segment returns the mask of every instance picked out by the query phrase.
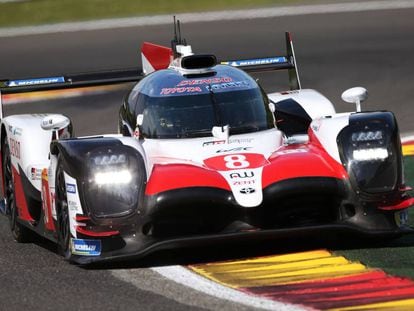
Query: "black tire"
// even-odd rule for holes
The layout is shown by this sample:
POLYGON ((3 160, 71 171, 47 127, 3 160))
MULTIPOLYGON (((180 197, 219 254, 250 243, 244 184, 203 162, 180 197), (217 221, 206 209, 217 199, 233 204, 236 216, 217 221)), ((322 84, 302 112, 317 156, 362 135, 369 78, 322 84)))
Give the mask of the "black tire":
POLYGON ((3 142, 2 149, 2 157, 3 161, 2 166, 4 177, 5 186, 4 189, 4 195, 6 202, 6 212, 9 218, 9 222, 12 235, 15 241, 22 243, 26 243, 32 241, 32 232, 26 227, 18 222, 18 210, 16 206, 15 197, 15 191, 12 172, 12 168, 10 151, 6 137, 3 142))
POLYGON ((57 233, 58 251, 66 260, 70 260, 71 256, 70 245, 70 237, 71 239, 70 226, 69 213, 67 196, 66 189, 66 185, 64 177, 64 171, 60 160, 59 159, 57 167, 55 185, 57 221, 57 233))

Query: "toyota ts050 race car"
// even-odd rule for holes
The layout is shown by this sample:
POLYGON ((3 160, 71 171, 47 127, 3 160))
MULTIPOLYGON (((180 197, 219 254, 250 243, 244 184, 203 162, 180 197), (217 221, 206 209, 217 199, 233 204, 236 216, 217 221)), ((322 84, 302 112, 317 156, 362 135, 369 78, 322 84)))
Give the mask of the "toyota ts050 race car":
POLYGON ((83 264, 104 260, 136 258, 154 250, 226 240, 257 239, 327 230, 359 233, 371 236, 397 235, 410 230, 407 223, 407 210, 414 202, 407 193, 409 189, 404 183, 400 137, 395 116, 389 111, 362 112, 360 106, 367 94, 364 88, 353 88, 343 93, 343 100, 357 104, 356 112, 337 113, 329 100, 314 90, 301 88, 290 33, 286 34, 287 56, 218 62, 215 56, 194 54, 178 32, 169 48, 144 42, 142 49, 142 75, 136 70, 116 71, 42 78, 0 81, 3 94, 31 91, 137 81, 120 106, 118 134, 89 137, 73 137, 71 120, 63 115, 49 114, 1 116, 1 177, 4 199, 0 208, 9 219, 13 238, 19 242, 28 241, 35 232, 57 243, 60 251, 67 260, 83 264), (248 73, 268 70, 288 70, 290 90, 267 94, 248 73))

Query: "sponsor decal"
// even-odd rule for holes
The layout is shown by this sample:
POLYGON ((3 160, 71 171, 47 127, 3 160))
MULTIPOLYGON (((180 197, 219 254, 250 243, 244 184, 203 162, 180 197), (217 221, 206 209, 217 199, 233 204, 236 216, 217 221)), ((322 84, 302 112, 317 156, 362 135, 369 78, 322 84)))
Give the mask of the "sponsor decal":
POLYGON ((20 159, 21 158, 20 153, 20 141, 18 141, 12 138, 10 138, 10 154, 18 159, 20 159))
POLYGON ((237 148, 225 149, 220 149, 215 152, 218 153, 234 152, 247 151, 253 147, 235 147, 237 148))
POLYGON ((245 194, 250 194, 255 192, 255 190, 256 189, 252 188, 248 187, 250 188, 242 188, 240 191, 240 193, 245 194))
POLYGON ((249 82, 245 81, 238 81, 236 82, 232 82, 216 84, 212 84, 207 86, 206 87, 208 91, 211 90, 215 91, 223 89, 231 88, 250 87, 250 86, 249 82))
POLYGON ((53 117, 50 117, 50 118, 43 120, 42 121, 42 126, 48 126, 53 124, 53 117))
POLYGON ((39 180, 43 179, 42 178, 42 173, 43 169, 42 168, 38 168, 32 167, 30 170, 30 177, 32 181, 39 180))
POLYGON ((253 178, 254 176, 254 172, 252 171, 246 171, 244 172, 234 172, 229 174, 230 179, 241 178, 253 178))
POLYGON ((78 205, 76 201, 68 200, 68 206, 69 210, 74 211, 76 211, 78 207, 78 205))
POLYGON ((204 147, 205 146, 217 145, 221 144, 225 144, 227 142, 224 140, 220 140, 218 141, 214 141, 204 142, 202 146, 204 147))
POLYGON ((74 184, 67 183, 66 185, 66 189, 68 193, 72 193, 75 194, 76 192, 76 185, 74 184))
POLYGON ((20 128, 16 127, 11 131, 12 134, 16 136, 20 136, 22 135, 22 131, 24 131, 20 128))
POLYGON ((256 183, 255 180, 243 180, 239 181, 235 181, 233 182, 233 186, 237 186, 252 185, 256 183))
POLYGON ((95 240, 75 239, 71 239, 71 246, 72 254, 87 256, 99 256, 101 253, 101 241, 99 240, 95 240))
POLYGON ((36 85, 47 84, 64 83, 66 78, 62 77, 48 77, 46 78, 29 79, 19 80, 12 80, 6 83, 7 87, 25 86, 36 85))
POLYGON ((250 143, 255 139, 253 138, 234 138, 236 139, 231 139, 229 140, 229 144, 236 143, 240 144, 243 143, 250 143))
POLYGON ((408 224, 408 212, 407 210, 403 210, 403 211, 396 212, 394 215, 397 226, 402 227, 407 226, 408 224))
MULTIPOLYGON (((239 144, 246 143, 250 143, 255 139, 253 138, 236 138, 234 139, 230 139, 228 142, 228 144, 232 144, 235 143, 239 144)), ((224 144, 227 142, 224 140, 219 140, 217 141, 212 141, 204 142, 202 146, 208 146, 215 145, 224 144)))
POLYGON ((233 81, 232 78, 228 77, 217 77, 213 78, 203 79, 185 80, 181 81, 177 86, 180 87, 185 86, 202 85, 209 84, 207 85, 221 83, 231 82, 233 81))
POLYGON ((23 129, 22 128, 14 127, 10 125, 9 124, 8 129, 9 133, 15 136, 21 136, 21 135, 23 131, 23 129))
POLYGON ((184 87, 166 88, 162 88, 160 95, 181 94, 186 93, 197 93, 202 92, 202 90, 201 88, 197 86, 198 87, 184 87))
POLYGON ((234 67, 245 66, 270 65, 269 64, 285 63, 288 61, 286 57, 273 57, 269 58, 252 59, 244 60, 237 60, 233 61, 221 62, 221 64, 225 65, 229 65, 234 67))

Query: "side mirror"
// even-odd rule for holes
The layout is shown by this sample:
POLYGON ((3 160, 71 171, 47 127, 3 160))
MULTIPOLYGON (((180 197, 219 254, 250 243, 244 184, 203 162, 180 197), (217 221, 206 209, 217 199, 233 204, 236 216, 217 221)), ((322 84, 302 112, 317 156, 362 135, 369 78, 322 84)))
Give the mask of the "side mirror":
POLYGON ((52 114, 43 118, 41 122, 41 127, 42 129, 47 131, 51 131, 54 133, 51 139, 68 138, 72 136, 72 128, 70 119, 68 117, 58 114, 52 114))
POLYGON ((366 89, 362 87, 356 87, 348 89, 342 93, 341 97, 345 102, 350 103, 356 104, 356 111, 359 112, 361 111, 361 102, 362 102, 367 99, 368 95, 368 93, 366 89))
POLYGON ((41 122, 41 128, 48 131, 51 130, 57 131, 66 128, 70 123, 70 119, 67 117, 62 115, 56 114, 45 116, 41 122))

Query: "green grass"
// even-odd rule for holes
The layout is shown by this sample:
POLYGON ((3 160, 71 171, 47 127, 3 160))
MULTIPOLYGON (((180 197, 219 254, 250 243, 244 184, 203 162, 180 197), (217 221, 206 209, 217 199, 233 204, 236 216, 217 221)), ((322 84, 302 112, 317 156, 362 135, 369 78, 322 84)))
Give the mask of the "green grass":
POLYGON ((98 19, 120 17, 141 16, 159 14, 170 14, 174 13, 246 8, 274 5, 320 2, 320 0, 221 0, 199 0, 195 1, 185 0, 105 0, 33 0, 13 3, 0 3, 0 27, 4 27, 42 24, 73 21, 78 21, 98 19))

